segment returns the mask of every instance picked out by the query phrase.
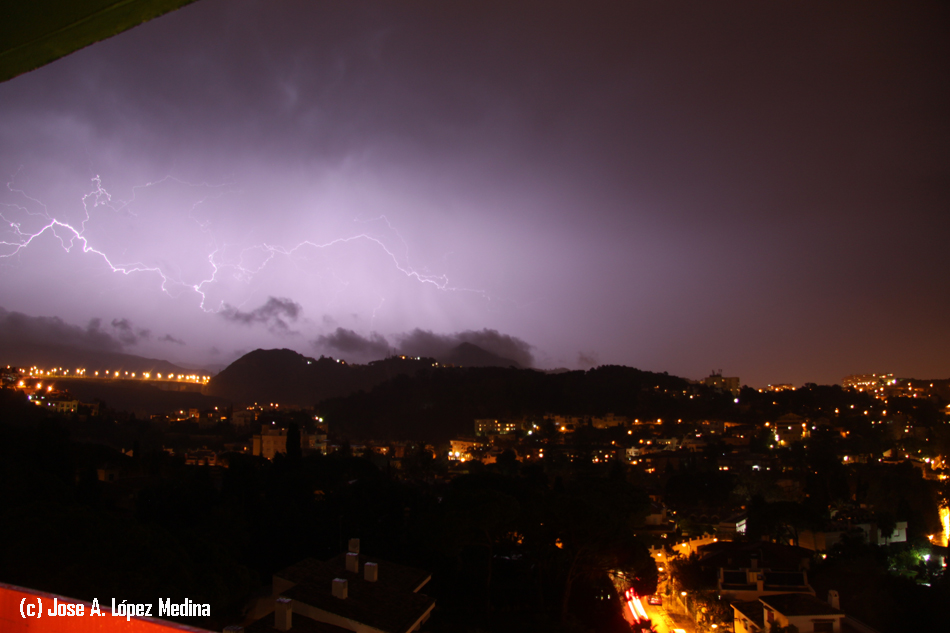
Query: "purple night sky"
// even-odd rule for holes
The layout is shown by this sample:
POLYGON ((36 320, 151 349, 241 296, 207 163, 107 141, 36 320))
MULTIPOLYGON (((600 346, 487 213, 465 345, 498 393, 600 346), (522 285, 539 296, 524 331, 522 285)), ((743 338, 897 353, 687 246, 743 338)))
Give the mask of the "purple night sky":
POLYGON ((204 0, 0 85, 0 307, 9 312, 62 319, 64 332, 86 333, 90 319, 128 353, 199 365, 223 365, 255 347, 283 347, 364 362, 396 349, 416 355, 465 339, 540 368, 621 364, 698 379, 719 368, 749 384, 837 382, 846 374, 877 371, 924 378, 950 377, 950 10, 946 3, 395 2, 204 0))

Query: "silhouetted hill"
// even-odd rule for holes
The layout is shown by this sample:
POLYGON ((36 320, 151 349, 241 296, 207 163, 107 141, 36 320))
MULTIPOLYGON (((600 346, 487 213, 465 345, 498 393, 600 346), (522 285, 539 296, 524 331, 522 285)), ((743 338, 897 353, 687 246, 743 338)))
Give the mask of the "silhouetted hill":
POLYGON ((513 360, 502 357, 487 351, 473 343, 463 342, 454 348, 443 358, 436 359, 441 363, 456 365, 462 367, 510 367, 521 368, 520 364, 513 360))
POLYGON ((546 413, 586 417, 612 413, 633 418, 674 420, 714 417, 734 406, 731 395, 719 393, 677 377, 618 366, 605 366, 587 371, 573 371, 551 374, 533 370, 492 367, 477 368, 426 367, 413 376, 400 376, 377 386, 368 392, 321 402, 318 408, 334 432, 356 440, 412 439, 438 442, 473 433, 473 421, 478 418, 533 417, 540 420, 546 413), (696 394, 692 400, 685 394, 696 394))
POLYGON ((731 405, 731 397, 716 393, 677 377, 615 366, 550 374, 528 369, 471 366, 480 361, 515 364, 464 342, 447 361, 470 366, 444 367, 429 358, 392 357, 364 365, 351 365, 329 357, 310 358, 288 349, 256 350, 243 356, 212 378, 204 393, 241 405, 259 403, 306 406, 318 405, 334 432, 357 439, 422 439, 428 441, 442 441, 458 435, 470 435, 474 418, 522 416, 541 416, 552 413, 577 416, 600 416, 610 413, 648 419, 712 415, 725 403, 731 405), (686 391, 704 396, 694 400, 682 397, 686 391))
POLYGON ((206 390, 207 395, 222 397, 238 405, 257 403, 276 403, 301 406, 311 406, 324 399, 349 395, 361 390, 365 390, 399 375, 412 374, 435 363, 434 359, 393 357, 363 365, 351 365, 329 357, 310 358, 288 349, 262 350, 258 349, 238 359, 211 379, 206 390))

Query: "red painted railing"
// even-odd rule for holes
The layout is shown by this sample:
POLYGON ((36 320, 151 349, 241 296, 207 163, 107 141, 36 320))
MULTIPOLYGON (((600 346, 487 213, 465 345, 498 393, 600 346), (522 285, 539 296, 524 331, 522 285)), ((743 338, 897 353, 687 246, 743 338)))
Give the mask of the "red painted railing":
MULTIPOLYGON (((100 598, 99 608, 102 615, 91 615, 92 603, 56 595, 0 583, 0 631, 6 633, 209 633, 204 630, 169 622, 152 617, 133 617, 117 616, 112 613, 112 597, 100 598), (83 605, 83 615, 62 616, 50 616, 49 611, 53 608, 54 600, 60 605, 73 605, 72 611, 76 612, 79 605, 83 605), (42 604, 43 614, 40 618, 35 615, 42 604)), ((152 616, 157 615, 158 599, 152 604, 152 616)))

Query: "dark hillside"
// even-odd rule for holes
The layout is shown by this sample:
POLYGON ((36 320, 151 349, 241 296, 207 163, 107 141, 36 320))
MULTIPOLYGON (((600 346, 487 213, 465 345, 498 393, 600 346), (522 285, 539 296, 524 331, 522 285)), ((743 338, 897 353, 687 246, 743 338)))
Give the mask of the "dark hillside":
POLYGON ((646 419, 669 418, 695 419, 714 416, 732 407, 732 397, 716 393, 677 377, 615 366, 607 366, 591 370, 549 374, 532 370, 496 368, 454 368, 430 367, 413 376, 401 376, 376 387, 367 393, 324 401, 318 407, 335 431, 356 439, 422 439, 428 441, 444 441, 455 436, 472 434, 473 419, 528 416, 539 417, 552 413, 577 416, 601 416, 608 413, 646 419), (696 394, 693 399, 683 398, 684 392, 696 394))
POLYGON ((329 357, 310 358, 288 349, 263 350, 259 349, 249 353, 237 360, 211 379, 206 390, 206 394, 224 398, 236 404, 273 403, 302 406, 311 406, 324 399, 343 396, 367 389, 396 376, 414 373, 425 367, 431 367, 434 361, 426 358, 420 359, 393 357, 363 365, 351 365, 329 357))
POLYGON ((444 358, 437 359, 442 363, 456 365, 462 367, 508 367, 521 368, 520 364, 513 360, 502 357, 487 351, 480 347, 471 343, 464 342, 451 350, 444 358))

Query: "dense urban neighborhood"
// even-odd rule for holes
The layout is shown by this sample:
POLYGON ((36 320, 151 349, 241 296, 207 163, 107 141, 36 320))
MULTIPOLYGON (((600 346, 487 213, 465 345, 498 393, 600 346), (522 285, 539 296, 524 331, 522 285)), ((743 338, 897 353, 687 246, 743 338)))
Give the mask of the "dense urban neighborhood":
POLYGON ((699 381, 611 366, 576 372, 446 365, 432 359, 392 357, 372 368, 280 350, 256 351, 214 377, 183 373, 165 377, 109 368, 3 368, 3 533, 23 546, 3 553, 4 582, 84 600, 107 594, 138 602, 165 595, 211 607, 170 619, 211 629, 242 625, 248 631, 294 630, 313 625, 393 632, 466 630, 811 631, 935 631, 948 595, 947 561, 950 430, 950 384, 881 374, 847 376, 840 385, 774 385, 752 389, 718 371, 699 381), (295 367, 321 367, 324 384, 337 380, 331 397, 301 406, 316 387, 303 381, 276 402, 273 385, 287 385, 295 367), (94 391, 128 401, 144 389, 143 406, 117 409, 94 391))

